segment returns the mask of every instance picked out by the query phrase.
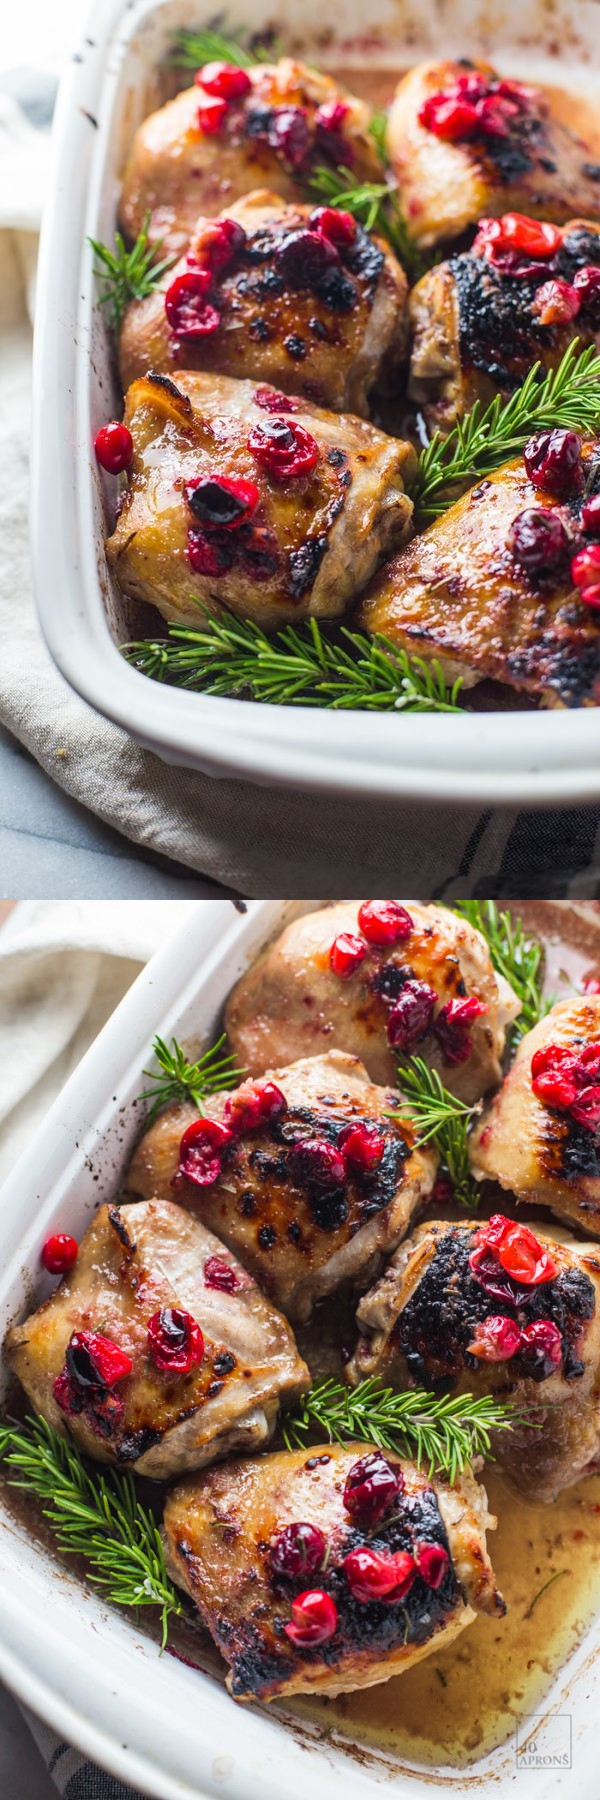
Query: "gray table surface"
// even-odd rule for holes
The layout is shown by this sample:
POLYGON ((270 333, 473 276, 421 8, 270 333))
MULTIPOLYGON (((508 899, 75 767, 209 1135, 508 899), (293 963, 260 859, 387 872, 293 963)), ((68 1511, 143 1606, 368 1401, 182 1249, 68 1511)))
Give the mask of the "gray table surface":
POLYGON ((16 1703, 6 1689, 0 1683, 0 1794, 3 1800, 57 1800, 57 1790, 48 1774, 42 1757, 23 1719, 16 1703))

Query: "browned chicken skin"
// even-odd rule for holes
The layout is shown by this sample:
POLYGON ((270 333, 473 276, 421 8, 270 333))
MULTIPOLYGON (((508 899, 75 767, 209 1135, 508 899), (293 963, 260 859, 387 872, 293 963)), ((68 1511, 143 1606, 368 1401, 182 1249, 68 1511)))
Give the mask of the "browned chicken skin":
MULTIPOLYGON (((383 634, 410 654, 439 662, 450 680, 461 674, 468 686, 490 677, 549 707, 595 705, 600 702, 600 634, 597 611, 583 603, 571 580, 569 555, 541 576, 530 576, 518 565, 510 542, 515 519, 525 510, 558 507, 556 496, 530 482, 523 460, 519 457, 474 487, 404 551, 396 555, 374 579, 360 606, 357 622, 367 630, 383 634)), ((559 508, 568 533, 576 539, 584 489, 559 508)), ((584 474, 589 478, 598 458, 597 444, 583 445, 584 474)))
POLYGON ((149 211, 151 239, 162 239, 163 249, 181 252, 192 235, 199 214, 216 215, 253 188, 267 187, 291 202, 305 197, 308 178, 316 165, 351 163, 357 181, 381 179, 381 168, 369 133, 370 109, 324 74, 284 57, 277 64, 259 64, 248 71, 252 91, 230 105, 220 130, 206 134, 199 125, 199 109, 209 97, 195 84, 143 121, 137 130, 125 170, 120 205, 120 225, 128 238, 135 239, 149 211), (336 131, 325 130, 319 109, 339 102, 348 108, 336 131), (290 120, 290 109, 300 109, 300 121, 290 120))
POLYGON ((282 1397, 295 1398, 310 1379, 287 1323, 264 1298, 249 1275, 199 1221, 169 1200, 154 1199, 124 1209, 102 1205, 81 1241, 77 1263, 46 1302, 25 1323, 10 1329, 5 1342, 5 1356, 37 1409, 56 1430, 69 1432, 80 1449, 97 1460, 129 1466, 159 1481, 199 1467, 233 1450, 256 1448, 272 1435, 282 1397), (134 1368, 106 1391, 72 1384, 62 1408, 57 1402, 54 1383, 69 1370, 65 1357, 73 1332, 99 1333, 126 1353, 134 1368), (174 1374, 156 1366, 149 1346, 148 1321, 164 1309, 185 1309, 201 1328, 205 1346, 200 1364, 187 1373, 174 1374), (215 1285, 214 1257, 219 1261, 221 1287, 215 1285))
POLYGON ((226 1029, 239 1062, 253 1075, 282 1059, 315 1053, 329 1042, 362 1058, 372 1080, 383 1084, 397 1081, 397 1062, 386 1036, 390 1011, 406 980, 416 978, 434 989, 441 1005, 466 995, 478 998, 488 1010, 471 1025, 471 1051, 463 1062, 451 1063, 430 1031, 415 1047, 440 1073, 444 1084, 468 1103, 476 1100, 499 1080, 506 1025, 520 1010, 512 990, 494 972, 484 940, 473 927, 450 910, 411 901, 405 903, 414 927, 406 939, 381 950, 369 944, 368 954, 355 972, 341 979, 330 966, 331 945, 340 934, 360 935, 358 921, 359 901, 338 902, 297 919, 267 948, 231 991, 226 1010, 226 1029))
MULTIPOLYGON (((148 299, 131 303, 125 315, 120 340, 120 365, 123 388, 150 368, 177 378, 180 369, 199 369, 270 384, 288 394, 296 394, 333 410, 368 416, 368 397, 385 365, 385 385, 388 392, 406 347, 405 303, 408 285, 403 271, 385 243, 358 227, 353 243, 339 245, 337 262, 329 245, 312 271, 303 235, 311 229, 312 206, 286 205, 278 196, 261 189, 230 205, 222 216, 236 222, 247 235, 235 258, 215 279, 213 298, 221 320, 218 330, 200 338, 181 339, 169 326, 164 303, 165 290, 188 268, 185 259, 169 271, 148 299)), ((208 221, 197 220, 191 248, 202 259, 208 221)))
MULTIPOLYGON (((269 1126, 242 1132, 224 1158, 221 1176, 212 1185, 199 1187, 184 1179, 177 1183, 177 1199, 193 1210, 237 1253, 265 1290, 292 1319, 307 1320, 315 1300, 336 1288, 343 1280, 359 1277, 364 1287, 383 1252, 395 1246, 432 1190, 437 1164, 436 1151, 415 1149, 415 1134, 409 1124, 389 1117, 390 1110, 400 1105, 397 1093, 371 1085, 360 1061, 336 1051, 268 1072, 267 1079, 276 1083, 288 1105, 269 1126), (343 1127, 356 1122, 377 1127, 385 1145, 379 1164, 371 1171, 349 1167, 341 1179, 327 1180, 303 1164, 301 1148, 306 1141, 335 1147, 343 1127)), ((126 1175, 127 1195, 171 1194, 179 1166, 182 1134, 198 1115, 192 1106, 165 1109, 141 1140, 126 1175)), ((206 1101, 206 1116, 227 1122, 229 1095, 217 1095, 206 1101)))
POLYGON ((477 71, 493 83, 499 78, 489 64, 464 60, 421 63, 401 80, 390 110, 387 139, 390 160, 397 179, 411 235, 419 245, 428 246, 456 238, 483 216, 496 217, 513 210, 561 224, 573 216, 600 217, 600 186, 590 171, 593 166, 591 149, 552 114, 550 98, 531 86, 513 96, 514 115, 507 114, 502 135, 477 134, 458 142, 441 138, 419 120, 419 111, 429 97, 445 91, 466 74, 477 71))
MULTIPOLYGON (((561 1219, 600 1238, 600 1148, 598 1131, 581 1124, 567 1112, 549 1106, 532 1091, 532 1058, 545 1046, 556 1043, 576 1055, 600 1040, 600 996, 591 995, 561 1002, 524 1037, 502 1085, 481 1118, 471 1138, 471 1157, 475 1176, 495 1180, 523 1201, 547 1205, 561 1219)), ((587 1080, 594 1086, 593 1073, 587 1080)))
POLYGON ((125 421, 133 436, 134 455, 129 484, 114 532, 107 542, 107 558, 125 594, 151 603, 170 621, 199 624, 199 605, 212 614, 222 605, 270 630, 308 617, 337 618, 369 579, 382 557, 406 539, 411 528, 412 504, 404 488, 415 475, 416 459, 412 445, 383 435, 367 422, 346 414, 334 415, 303 402, 290 418, 282 413, 274 416, 256 403, 254 385, 218 375, 180 373, 175 386, 167 376, 149 376, 133 384, 126 398, 125 421), (260 493, 250 517, 237 529, 206 532, 211 573, 197 572, 190 563, 190 532, 204 529, 196 509, 222 480, 251 481, 260 493), (274 425, 307 433, 319 452, 315 466, 306 473, 283 478, 273 475, 247 446, 250 431, 260 431, 261 443, 274 425), (184 485, 192 482, 203 489, 192 505, 184 485))
POLYGON ((440 263, 426 273, 411 291, 409 309, 412 334, 409 395, 423 410, 430 431, 448 431, 479 399, 484 406, 499 392, 507 394, 524 380, 534 362, 539 361, 546 370, 557 367, 570 342, 577 337, 583 347, 595 342, 600 348, 600 298, 587 302, 569 324, 543 323, 534 302, 541 286, 555 277, 571 282, 577 270, 587 265, 600 266, 600 228, 585 220, 575 219, 564 226, 562 245, 551 258, 523 258, 532 272, 522 276, 493 266, 484 255, 469 249, 440 263))
POLYGON ((485 1530, 496 1523, 488 1516, 485 1492, 468 1472, 452 1487, 394 1456, 387 1459, 405 1484, 389 1515, 369 1535, 369 1545, 383 1553, 409 1549, 417 1542, 441 1545, 450 1557, 442 1584, 434 1592, 419 1575, 402 1602, 359 1601, 351 1594, 341 1564, 346 1553, 365 1544, 365 1533, 354 1525, 344 1505, 343 1490, 350 1469, 365 1453, 364 1443, 342 1448, 330 1445, 240 1461, 174 1489, 167 1499, 164 1520, 169 1565, 174 1578, 188 1591, 230 1668, 228 1686, 235 1699, 268 1699, 308 1691, 332 1693, 368 1686, 397 1674, 448 1642, 481 1611, 496 1615, 504 1610, 485 1546, 485 1530), (327 1542, 327 1569, 298 1579, 272 1573, 270 1543, 284 1527, 297 1521, 317 1526, 327 1542), (318 1648, 300 1649, 286 1635, 293 1598, 308 1587, 323 1589, 333 1598, 339 1616, 335 1634, 318 1648))
POLYGON ((547 1501, 600 1464, 600 1253, 589 1244, 559 1244, 535 1231, 536 1238, 550 1254, 558 1276, 536 1287, 514 1285, 515 1302, 487 1292, 473 1276, 468 1262, 479 1232, 478 1223, 449 1224, 435 1221, 420 1228, 397 1250, 380 1282, 360 1302, 357 1317, 361 1336, 347 1374, 353 1383, 371 1377, 402 1391, 411 1384, 458 1393, 493 1394, 515 1402, 523 1413, 536 1407, 532 1425, 522 1424, 492 1434, 494 1454, 520 1489, 533 1497, 547 1501), (554 1367, 530 1347, 496 1363, 468 1351, 469 1344, 478 1342, 478 1329, 489 1316, 507 1316, 524 1328, 549 1319, 561 1333, 561 1361, 554 1367))

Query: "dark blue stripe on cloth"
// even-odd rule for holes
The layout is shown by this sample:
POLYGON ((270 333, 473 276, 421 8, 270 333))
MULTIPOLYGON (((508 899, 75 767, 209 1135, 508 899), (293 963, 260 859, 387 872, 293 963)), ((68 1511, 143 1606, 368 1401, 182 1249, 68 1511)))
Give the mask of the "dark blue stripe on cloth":
POLYGON ((578 876, 589 872, 593 880, 586 896, 592 899, 600 894, 600 868, 594 871, 592 864, 600 823, 600 809, 588 807, 570 810, 524 811, 519 814, 506 843, 499 871, 479 878, 472 891, 474 897, 499 899, 538 898, 555 899, 568 896, 578 876))
POLYGON ((123 1784, 110 1774, 91 1762, 82 1764, 75 1774, 71 1776, 64 1790, 63 1800, 147 1800, 147 1797, 123 1784))

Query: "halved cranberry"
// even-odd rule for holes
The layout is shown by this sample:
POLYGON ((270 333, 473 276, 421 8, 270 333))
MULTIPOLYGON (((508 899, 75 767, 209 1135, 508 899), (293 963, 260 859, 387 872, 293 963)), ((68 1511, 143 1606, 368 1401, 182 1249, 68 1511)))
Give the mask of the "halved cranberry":
POLYGON ((165 311, 170 328, 179 337, 187 340, 210 335, 220 327, 221 315, 213 305, 208 302, 206 296, 211 284, 211 275, 209 269, 193 268, 186 271, 175 278, 165 293, 165 311))
POLYGON ((243 479, 232 479, 217 474, 195 478, 185 483, 184 492, 186 501, 195 518, 205 530, 215 529, 228 531, 237 530, 251 519, 260 501, 260 490, 254 481, 243 479))
POLYGON ((363 1173, 369 1173, 379 1166, 385 1151, 385 1139, 381 1131, 373 1124, 360 1121, 346 1125, 339 1134, 337 1142, 346 1165, 363 1173))
POLYGON ((582 589, 596 585, 600 580, 600 544, 595 543, 586 546, 576 553, 571 562, 571 575, 574 585, 582 589))
POLYGON ((76 1387, 66 1369, 63 1369, 53 1382, 53 1396, 60 1409, 68 1416, 76 1416, 83 1411, 85 1404, 85 1397, 82 1391, 76 1387))
POLYGON ((344 123, 349 113, 350 109, 348 102, 337 99, 320 105, 316 114, 316 123, 326 130, 339 130, 344 123))
POLYGON ((449 1566, 449 1554, 442 1544, 419 1541, 414 1544, 414 1558, 419 1575, 432 1590, 437 1590, 442 1585, 449 1566))
POLYGON ((567 495, 578 490, 581 484, 581 440, 573 430, 558 427, 551 430, 538 432, 529 439, 524 451, 524 463, 529 478, 534 486, 545 488, 549 491, 560 496, 567 495))
POLYGON ((324 1140, 315 1137, 305 1139, 292 1146, 289 1155, 295 1177, 303 1184, 328 1188, 338 1186, 346 1181, 346 1167, 342 1156, 336 1148, 324 1140))
POLYGON ((518 1305, 519 1289, 502 1268, 494 1251, 481 1244, 476 1246, 469 1255, 469 1267, 474 1278, 488 1296, 502 1304, 518 1305))
POLYGON ((244 249, 246 242, 246 232, 238 222, 230 218, 208 222, 194 239, 187 260, 193 265, 204 266, 215 274, 229 265, 244 249))
POLYGON ((199 1325, 190 1313, 181 1308, 163 1307, 152 1316, 148 1323, 147 1333, 148 1351, 158 1370, 174 1375, 187 1374, 201 1363, 204 1353, 204 1340, 199 1325))
POLYGON ((580 296, 574 285, 563 279, 556 277, 542 284, 537 290, 532 302, 532 310, 539 318, 540 325, 569 324, 578 314, 581 304, 580 296))
POLYGON ((193 572, 202 576, 217 578, 228 572, 233 566, 235 558, 235 548, 229 537, 223 532, 209 534, 199 528, 193 527, 188 531, 186 553, 193 572))
POLYGON ((415 1561, 411 1553, 407 1551, 399 1551, 393 1554, 397 1578, 397 1584, 391 1593, 384 1597, 384 1604, 392 1605, 402 1600, 410 1590, 416 1578, 417 1572, 415 1561))
POLYGON ((366 1529, 374 1527, 392 1507, 404 1487, 404 1480, 400 1468, 391 1465, 382 1452, 377 1450, 360 1458, 351 1466, 346 1479, 343 1497, 344 1505, 351 1518, 366 1529))
POLYGON ((318 232, 303 228, 287 233, 276 251, 275 261, 278 269, 288 285, 299 290, 309 290, 319 282, 328 269, 338 262, 338 252, 334 244, 318 232))
POLYGON ((421 106, 418 113, 418 120, 423 127, 444 140, 458 142, 473 136, 481 128, 475 104, 459 97, 449 98, 442 91, 428 97, 421 106))
POLYGON ((341 209, 326 207, 320 207, 313 210, 309 222, 318 233, 337 248, 344 248, 353 244, 356 238, 357 230, 357 223, 355 218, 348 212, 341 209))
POLYGON ((262 409, 271 413, 293 413, 298 410, 300 403, 296 397, 288 396, 276 389, 267 385, 261 385, 254 390, 253 399, 254 403, 262 409))
POLYGON ((430 1029, 437 997, 436 992, 423 981, 415 979, 406 981, 388 1017, 387 1036, 391 1047, 407 1055, 425 1037, 430 1029))
POLYGON ((569 546, 569 536, 557 511, 551 508, 540 509, 526 508, 516 516, 510 529, 508 541, 515 561, 528 575, 537 575, 556 566, 563 558, 569 546))
POLYGON ((97 1388, 111 1388, 120 1380, 132 1372, 133 1364, 131 1357, 111 1340, 101 1334, 86 1330, 73 1332, 66 1351, 66 1364, 69 1375, 76 1386, 84 1389, 97 1388))
POLYGON ((278 1574, 294 1577, 313 1574, 320 1568, 325 1554, 326 1540, 322 1531, 316 1526, 307 1522, 293 1522, 285 1527, 271 1539, 269 1557, 272 1569, 278 1574))
POLYGON ((479 223, 478 234, 491 246, 502 251, 515 250, 537 260, 550 258, 558 249, 562 241, 562 232, 557 226, 516 212, 509 212, 496 219, 482 219, 479 223))
POLYGON ((299 169, 307 162, 311 146, 311 138, 307 114, 304 108, 283 106, 274 109, 269 132, 269 140, 275 149, 281 153, 292 169, 299 169))
POLYGON ((223 1153, 233 1141, 233 1134, 224 1126, 208 1118, 200 1118, 189 1126, 184 1133, 180 1142, 178 1176, 200 1186, 213 1185, 221 1173, 223 1153))
POLYGON ((252 83, 246 70, 238 66, 216 61, 206 64, 196 72, 195 81, 207 92, 229 102, 242 97, 251 91, 252 83))
POLYGON ((76 1262, 78 1254, 78 1242, 71 1236, 64 1233, 57 1233, 50 1236, 42 1246, 41 1259, 44 1267, 50 1274, 62 1274, 69 1270, 76 1262))
POLYGON ((559 1366, 562 1360, 562 1341, 560 1332, 555 1324, 548 1320, 540 1320, 525 1327, 521 1335, 520 1360, 524 1365, 527 1373, 531 1373, 539 1378, 546 1376, 559 1366))
POLYGON ((577 271, 573 277, 573 285, 579 295, 582 306, 588 306, 600 300, 600 266, 594 265, 585 265, 577 271))
POLYGON ((600 536, 600 492, 584 502, 581 511, 581 523, 584 530, 592 536, 600 536))
POLYGON ((115 474, 122 472, 129 467, 133 458, 133 439, 129 430, 122 422, 112 421, 99 429, 94 439, 94 448, 97 460, 106 471, 115 474))
POLYGON ((531 1231, 523 1224, 509 1223, 497 1248, 497 1255, 502 1266, 513 1279, 526 1286, 536 1286, 555 1279, 558 1273, 558 1269, 550 1254, 539 1242, 531 1231))
POLYGON ((509 1359, 517 1353, 521 1340, 521 1331, 515 1320, 502 1315, 491 1315, 476 1325, 473 1338, 466 1347, 468 1352, 485 1362, 496 1363, 509 1359))
POLYGON ((367 946, 363 939, 351 933, 340 933, 333 942, 331 946, 329 960, 332 971, 339 977, 343 979, 349 977, 363 962, 367 954, 367 946))
POLYGON ((575 1121, 591 1131, 595 1131, 600 1122, 600 1085, 589 1085, 580 1091, 575 1101, 570 1108, 570 1112, 575 1121))
POLYGON ((227 1126, 235 1135, 260 1130, 282 1115, 287 1109, 287 1101, 280 1088, 273 1081, 248 1081, 229 1097, 225 1105, 223 1117, 227 1126))
POLYGON ((229 110, 229 104, 225 99, 217 97, 207 97, 199 106, 197 110, 197 123, 199 128, 204 135, 217 135, 224 126, 229 110))
POLYGON ((267 424, 253 426, 247 440, 248 448, 261 466, 265 468, 272 478, 282 481, 303 478, 314 471, 320 456, 319 446, 310 433, 297 423, 274 419, 267 424))
POLYGON ((470 1033, 470 1026, 480 1017, 488 1012, 488 1005, 479 1000, 475 995, 462 999, 454 999, 448 1002, 440 1009, 433 1028, 443 1053, 445 1060, 455 1065, 465 1062, 469 1058, 472 1048, 470 1033))
POLYGON ((368 942, 381 946, 385 946, 406 940, 414 928, 414 921, 404 906, 394 901, 366 901, 359 908, 358 919, 359 926, 368 942))
POLYGON ((577 1096, 578 1086, 576 1078, 576 1057, 568 1046, 549 1043, 541 1046, 534 1054, 531 1065, 532 1089, 537 1098, 547 1105, 556 1107, 560 1110, 568 1110, 577 1096))
POLYGON ((344 1558, 342 1566, 352 1597, 362 1603, 385 1599, 402 1586, 405 1593, 409 1589, 405 1584, 409 1576, 408 1585, 412 1585, 416 1572, 413 1558, 409 1556, 408 1566, 404 1561, 408 1553, 404 1552, 397 1554, 380 1552, 367 1546, 350 1551, 344 1558))
POLYGON ((203 1274, 205 1287, 216 1290, 230 1293, 237 1290, 242 1284, 233 1266, 224 1259, 217 1256, 211 1256, 205 1262, 203 1274))
POLYGON ((331 1596, 322 1590, 307 1590, 296 1597, 292 1603, 292 1622, 285 1625, 284 1630, 291 1642, 298 1648, 313 1647, 329 1640, 335 1633, 338 1623, 338 1614, 336 1605, 331 1596))
POLYGON ((580 601, 595 611, 600 610, 600 582, 580 591, 580 601))

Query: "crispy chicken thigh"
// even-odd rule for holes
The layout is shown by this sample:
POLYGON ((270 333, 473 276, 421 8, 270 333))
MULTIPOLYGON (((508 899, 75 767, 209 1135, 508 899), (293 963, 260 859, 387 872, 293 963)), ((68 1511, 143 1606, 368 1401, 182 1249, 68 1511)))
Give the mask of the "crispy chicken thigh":
POLYGON ((558 1217, 600 1238, 600 1106, 600 996, 593 995, 561 1002, 524 1037, 503 1084, 481 1118, 470 1140, 473 1169, 478 1179, 494 1179, 522 1201, 549 1206, 558 1217), (575 1065, 573 1092, 553 1087, 554 1072, 567 1060, 567 1080, 572 1080, 568 1062, 575 1065), (558 1046, 557 1057, 549 1049, 558 1046))
MULTIPOLYGON (((185 259, 167 273, 148 299, 131 303, 125 315, 120 340, 120 365, 123 388, 150 368, 176 378, 180 369, 198 369, 262 382, 334 410, 368 416, 368 398, 384 367, 386 391, 405 352, 407 337, 405 313, 407 282, 403 271, 385 243, 342 217, 341 236, 336 243, 318 233, 313 207, 287 204, 270 192, 261 189, 232 204, 221 217, 240 227, 238 246, 225 266, 215 271, 210 299, 219 326, 207 334, 183 336, 170 326, 165 309, 165 292, 189 269, 185 259)), ((201 264, 209 256, 214 222, 198 219, 190 248, 201 264)))
POLYGON ((134 383, 127 394, 125 420, 134 440, 134 457, 123 505, 107 548, 108 560, 125 594, 152 603, 167 620, 199 625, 199 605, 212 614, 223 606, 269 630, 310 617, 338 618, 370 578, 382 557, 405 540, 411 529, 412 503, 404 489, 416 472, 416 455, 410 444, 389 438, 364 421, 347 414, 335 415, 303 402, 292 415, 265 411, 252 384, 217 375, 182 373, 175 386, 167 376, 151 375, 134 383))
POLYGON ((487 1229, 466 1221, 456 1225, 436 1221, 420 1227, 397 1251, 380 1281, 361 1301, 357 1314, 360 1335, 348 1376, 353 1383, 371 1377, 402 1391, 413 1384, 456 1393, 493 1394, 514 1401, 523 1413, 536 1406, 532 1425, 522 1424, 492 1434, 494 1455, 524 1492, 545 1501, 600 1466, 600 1252, 590 1244, 559 1244, 537 1232, 535 1240, 551 1258, 555 1277, 538 1285, 525 1285, 511 1278, 488 1250, 480 1280, 472 1271, 468 1258, 487 1229), (500 1341, 488 1325, 488 1320, 501 1321, 500 1341))
POLYGON ((591 149, 552 113, 550 98, 537 89, 501 80, 488 63, 463 60, 418 64, 401 80, 389 113, 387 142, 390 160, 397 179, 411 235, 423 247, 455 239, 484 215, 495 218, 512 210, 560 223, 574 216, 600 217, 600 191, 591 149), (462 85, 461 107, 477 108, 464 135, 442 136, 435 130, 440 104, 453 99, 462 85), (468 81, 473 96, 464 91, 468 81), (491 131, 492 120, 500 129, 491 131))
POLYGON ((327 1041, 362 1058, 372 1080, 381 1083, 397 1081, 397 1065, 391 1040, 395 1035, 395 1006, 412 1007, 416 983, 426 986, 424 1010, 415 1009, 418 1029, 404 1046, 418 1050, 440 1073, 445 1085, 467 1102, 475 1101, 499 1080, 506 1025, 517 1015, 520 1006, 511 988, 493 971, 486 944, 477 930, 448 909, 407 901, 410 934, 386 947, 369 942, 357 967, 344 975, 335 972, 331 962, 332 944, 348 934, 360 940, 359 901, 336 903, 296 920, 268 947, 232 990, 226 1009, 226 1026, 231 1045, 243 1066, 254 1076, 281 1058, 316 1052, 327 1041), (443 1039, 444 1022, 435 1030, 441 1010, 466 999, 480 1000, 482 1010, 455 1042, 452 1029, 443 1039))
POLYGON ((237 1450, 258 1448, 272 1435, 281 1398, 296 1398, 309 1378, 287 1323, 262 1295, 249 1275, 197 1219, 169 1200, 152 1200, 123 1209, 102 1205, 85 1234, 74 1269, 31 1317, 8 1332, 5 1355, 37 1410, 59 1431, 67 1429, 82 1451, 100 1461, 132 1466, 136 1472, 163 1481, 237 1450))
POLYGON ((216 215, 248 191, 265 186, 290 201, 304 198, 308 179, 315 167, 351 164, 357 182, 381 179, 381 168, 369 133, 370 109, 324 74, 284 57, 278 63, 258 65, 248 70, 248 91, 229 103, 217 130, 206 109, 215 116, 214 100, 196 83, 143 121, 137 130, 124 174, 120 207, 120 224, 128 239, 136 238, 149 211, 149 237, 162 240, 163 250, 181 252, 192 235, 199 214, 216 215), (344 109, 338 118, 333 111, 338 106, 344 109))
POLYGON ((409 307, 412 336, 409 393, 416 404, 422 408, 430 431, 447 432, 479 399, 484 406, 499 392, 506 395, 525 379, 533 363, 539 360, 545 369, 557 367, 570 342, 577 336, 582 347, 594 343, 600 348, 600 293, 591 294, 567 324, 555 321, 552 303, 539 291, 555 278, 572 283, 575 272, 587 266, 600 267, 600 228, 577 218, 564 225, 561 244, 552 256, 520 256, 526 272, 520 274, 510 266, 510 255, 488 259, 484 242, 431 268, 412 289, 409 307))
POLYGON ((382 1521, 367 1531, 351 1517, 344 1504, 344 1484, 364 1452, 364 1444, 342 1448, 330 1445, 229 1463, 226 1468, 175 1488, 167 1498, 164 1519, 169 1566, 175 1580, 188 1591, 230 1668, 227 1685, 235 1699, 270 1699, 302 1692, 336 1693, 383 1682, 449 1642, 480 1611, 496 1615, 506 1610, 496 1588, 485 1541, 486 1528, 493 1527, 484 1491, 468 1472, 453 1487, 396 1457, 386 1458, 400 1488, 382 1521), (350 1586, 350 1565, 342 1566, 345 1557, 367 1546, 387 1556, 433 1546, 445 1573, 435 1589, 418 1573, 407 1593, 384 1600, 358 1599, 350 1586), (304 1647, 291 1639, 285 1627, 293 1626, 292 1604, 301 1591, 324 1592, 335 1631, 317 1647, 304 1647), (298 1524, 313 1527, 311 1573, 294 1576, 274 1569, 282 1533, 298 1524))
MULTIPOLYGON (((489 677, 548 707, 596 706, 600 700, 600 634, 597 610, 583 602, 570 574, 570 557, 578 542, 584 487, 561 505, 549 490, 533 484, 520 457, 474 487, 410 545, 395 556, 373 580, 358 609, 358 623, 371 632, 381 633, 407 652, 441 664, 449 681, 462 674, 467 687, 489 677), (539 573, 529 573, 514 549, 515 521, 524 513, 542 513, 547 508, 557 512, 566 532, 565 551, 552 561, 548 551, 539 573)), ((583 473, 592 484, 598 465, 598 447, 591 443, 583 446, 583 473)))
POLYGON ((396 1245, 432 1189, 437 1163, 437 1153, 415 1148, 415 1134, 408 1122, 388 1116, 399 1103, 398 1093, 373 1086, 358 1059, 336 1052, 268 1071, 266 1082, 245 1084, 231 1095, 215 1095, 205 1102, 205 1116, 233 1127, 233 1137, 223 1152, 222 1165, 208 1185, 197 1185, 192 1162, 180 1150, 183 1132, 199 1118, 193 1106, 166 1108, 142 1138, 127 1172, 127 1195, 170 1194, 175 1190, 182 1204, 199 1212, 206 1224, 239 1255, 263 1288, 292 1319, 306 1320, 315 1301, 349 1278, 360 1278, 363 1287, 384 1252, 396 1245), (276 1100, 272 1119, 261 1120, 261 1096, 273 1082, 284 1104, 276 1100), (367 1150, 362 1164, 360 1143, 342 1157, 345 1129, 355 1124, 367 1150))

